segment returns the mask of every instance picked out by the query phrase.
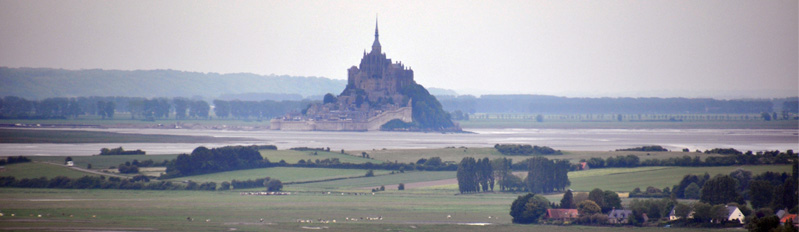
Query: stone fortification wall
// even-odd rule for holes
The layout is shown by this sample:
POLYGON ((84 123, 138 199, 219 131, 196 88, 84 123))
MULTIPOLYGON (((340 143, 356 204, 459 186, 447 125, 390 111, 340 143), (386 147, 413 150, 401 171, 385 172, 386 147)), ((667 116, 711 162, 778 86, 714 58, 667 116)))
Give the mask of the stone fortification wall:
POLYGON ((378 131, 382 125, 392 120, 397 119, 407 122, 412 122, 412 107, 403 107, 396 110, 384 112, 371 118, 366 122, 338 121, 288 121, 280 119, 273 119, 270 123, 270 129, 274 130, 297 131, 378 131))

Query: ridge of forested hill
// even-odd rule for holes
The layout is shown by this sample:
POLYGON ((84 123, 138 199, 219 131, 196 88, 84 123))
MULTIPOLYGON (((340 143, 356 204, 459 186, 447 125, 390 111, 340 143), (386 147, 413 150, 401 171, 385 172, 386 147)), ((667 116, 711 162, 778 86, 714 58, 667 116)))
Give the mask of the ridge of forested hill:
POLYGON ((31 99, 40 99, 56 97, 101 96, 152 97, 193 97, 197 96, 208 99, 213 99, 225 95, 233 95, 259 93, 267 93, 281 95, 321 96, 327 93, 336 93, 344 89, 347 81, 320 77, 306 77, 282 75, 260 75, 248 73, 221 74, 215 73, 188 72, 172 70, 136 70, 132 71, 92 69, 86 70, 73 70, 42 68, 16 68, 0 67, 0 96, 15 96, 31 99))

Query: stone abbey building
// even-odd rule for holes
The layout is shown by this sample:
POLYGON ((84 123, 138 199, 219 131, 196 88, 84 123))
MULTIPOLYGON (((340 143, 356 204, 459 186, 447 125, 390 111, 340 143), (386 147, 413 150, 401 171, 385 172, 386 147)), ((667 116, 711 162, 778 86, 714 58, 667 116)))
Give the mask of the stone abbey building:
POLYGON ((359 65, 348 69, 348 80, 346 89, 333 100, 327 100, 321 104, 311 104, 304 114, 291 114, 271 120, 270 128, 274 130, 293 130, 352 131, 366 131, 379 130, 382 125, 392 120, 397 119, 407 122, 412 122, 411 99, 400 92, 407 86, 415 84, 413 77, 413 70, 399 62, 393 62, 382 53, 377 24, 375 30, 375 38, 370 53, 364 53, 359 65))

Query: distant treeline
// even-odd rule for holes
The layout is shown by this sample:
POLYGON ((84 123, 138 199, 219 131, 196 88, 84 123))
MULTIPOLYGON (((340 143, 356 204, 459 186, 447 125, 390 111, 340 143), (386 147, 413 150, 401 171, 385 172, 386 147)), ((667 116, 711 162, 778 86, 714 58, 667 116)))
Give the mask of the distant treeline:
POLYGON ((280 75, 261 75, 245 73, 226 74, 191 72, 172 70, 136 70, 132 71, 92 69, 88 70, 72 70, 41 68, 16 68, 0 67, 0 96, 18 96, 31 99, 40 99, 67 96, 118 96, 141 97, 198 97, 202 99, 281 100, 294 100, 298 94, 300 97, 321 96, 326 93, 342 91, 346 84, 346 80, 323 78, 280 75))
POLYGON ((101 151, 99 155, 144 155, 147 153, 139 149, 135 150, 125 150, 121 147, 117 147, 117 148, 110 149, 106 148, 102 148, 100 151, 101 151))
POLYGON ((64 176, 59 176, 49 179, 45 177, 33 178, 26 178, 18 179, 12 176, 0 176, 0 187, 37 188, 80 189, 109 189, 132 190, 190 190, 213 191, 217 190, 221 191, 230 190, 232 187, 236 189, 266 187, 268 191, 280 191, 283 186, 280 180, 267 177, 254 180, 223 182, 217 187, 217 182, 207 182, 199 183, 191 181, 185 182, 185 185, 179 184, 175 184, 170 181, 152 181, 147 177, 140 174, 129 179, 123 179, 118 177, 92 176, 85 176, 75 179, 64 176))
POLYGON ((632 148, 622 149, 618 149, 615 151, 630 151, 655 152, 666 152, 669 150, 662 147, 663 146, 656 145, 652 145, 650 146, 645 146, 632 148))
POLYGON ((516 144, 495 144, 494 148, 504 155, 522 156, 533 155, 562 155, 562 152, 560 150, 556 150, 546 146, 536 146, 516 144))
POLYGON ((19 156, 15 157, 11 156, 13 157, 8 157, 5 159, 0 159, 0 166, 10 164, 21 163, 30 162, 32 161, 28 158, 23 156, 19 156))
MULTIPOLYGON (((140 119, 151 120, 172 118, 177 119, 206 119, 210 117, 211 106, 205 100, 195 100, 179 97, 170 99, 166 98, 108 97, 49 98, 38 101, 12 96, 0 97, 0 118, 31 119, 59 119, 76 118, 83 115, 95 115, 104 118, 113 118, 116 112, 129 112, 131 119, 140 119)), ((254 119, 258 120, 271 118, 284 115, 290 112, 299 112, 312 102, 308 100, 296 101, 244 101, 234 100, 230 101, 214 100, 214 112, 217 118, 226 118, 230 117, 243 120, 254 119)))
MULTIPOLYGON (((785 164, 789 164, 797 159, 796 155, 791 149, 786 152, 774 151, 758 152, 754 154, 750 151, 738 154, 731 154, 722 156, 706 157, 703 162, 698 156, 691 157, 687 155, 680 157, 674 157, 666 159, 650 159, 641 161, 639 156, 633 155, 610 157, 603 159, 598 157, 594 157, 587 160, 581 160, 581 162, 587 162, 590 168, 630 167, 651 166, 722 166, 745 165, 785 164)), ((709 154, 712 150, 706 151, 709 154)))
POLYGON ((757 99, 721 100, 705 98, 573 98, 539 95, 483 95, 479 97, 465 95, 463 96, 436 96, 446 111, 453 112, 457 110, 468 113, 524 113, 547 114, 758 114, 764 112, 774 112, 775 102, 780 104, 781 111, 796 113, 799 109, 797 98, 769 99, 757 99))

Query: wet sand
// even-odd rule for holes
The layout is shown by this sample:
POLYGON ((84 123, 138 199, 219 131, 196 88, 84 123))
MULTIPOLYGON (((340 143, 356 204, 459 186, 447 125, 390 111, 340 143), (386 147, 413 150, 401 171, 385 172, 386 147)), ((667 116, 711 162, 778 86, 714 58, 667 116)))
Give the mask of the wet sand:
POLYGON ((68 144, 0 144, 0 156, 22 155, 27 156, 45 155, 64 156, 81 156, 97 154, 101 148, 109 148, 122 146, 126 149, 141 149, 150 154, 170 154, 189 153, 198 146, 215 147, 230 145, 274 144, 280 149, 296 147, 329 147, 333 150, 410 149, 454 147, 489 147, 499 143, 515 143, 547 146, 562 150, 587 151, 603 151, 647 145, 660 145, 672 150, 680 150, 684 148, 704 150, 715 148, 733 148, 744 151, 780 150, 799 149, 799 130, 769 129, 750 130, 742 129, 557 129, 473 129, 471 134, 453 134, 402 132, 308 132, 286 131, 236 131, 214 130, 158 129, 120 129, 89 129, 87 130, 126 133, 173 135, 188 135, 239 138, 246 138, 245 140, 231 143, 102 143, 68 144))

